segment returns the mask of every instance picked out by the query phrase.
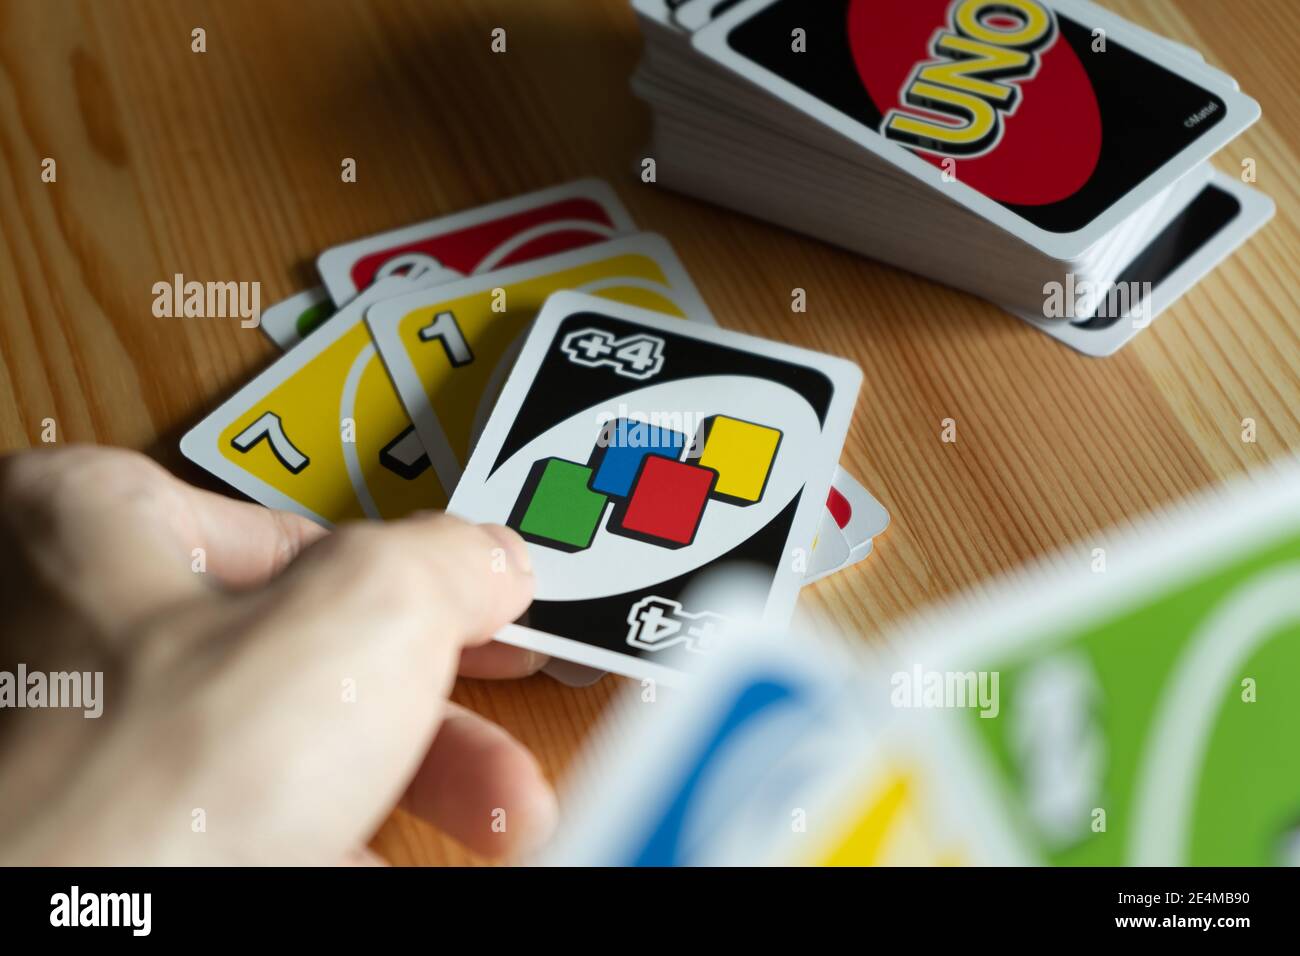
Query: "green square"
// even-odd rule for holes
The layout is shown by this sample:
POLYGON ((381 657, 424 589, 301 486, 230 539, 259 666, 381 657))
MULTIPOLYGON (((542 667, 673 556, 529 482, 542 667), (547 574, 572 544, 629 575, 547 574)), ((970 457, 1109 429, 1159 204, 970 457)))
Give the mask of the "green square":
POLYGON ((590 467, 552 457, 542 464, 541 472, 518 528, 523 534, 557 544, 568 549, 581 550, 590 546, 608 500, 605 495, 591 491, 588 486, 592 473, 590 467))

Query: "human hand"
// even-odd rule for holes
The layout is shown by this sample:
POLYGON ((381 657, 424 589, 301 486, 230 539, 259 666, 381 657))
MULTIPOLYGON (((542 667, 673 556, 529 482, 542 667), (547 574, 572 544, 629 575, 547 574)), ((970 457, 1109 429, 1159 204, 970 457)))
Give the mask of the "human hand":
POLYGON ((364 857, 364 844, 398 801, 479 853, 515 853, 545 838, 555 822, 555 797, 532 756, 503 730, 445 699, 457 672, 473 677, 522 677, 546 663, 540 655, 488 642, 491 634, 520 615, 531 601, 533 583, 524 542, 506 528, 470 525, 446 515, 422 515, 391 523, 347 525, 331 533, 298 516, 236 501, 188 486, 137 453, 84 447, 16 454, 0 461, 0 593, 9 624, 0 640, 0 672, 102 672, 101 717, 88 720, 81 709, 6 709, 0 727, 0 862, 51 864, 330 864, 364 857))

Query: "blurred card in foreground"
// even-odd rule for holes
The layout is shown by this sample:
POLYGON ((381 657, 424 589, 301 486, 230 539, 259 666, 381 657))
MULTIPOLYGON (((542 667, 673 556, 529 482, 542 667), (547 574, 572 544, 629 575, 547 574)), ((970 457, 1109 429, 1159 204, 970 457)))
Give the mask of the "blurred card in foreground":
POLYGON ((589 759, 547 862, 590 864, 717 864, 1042 863, 1065 865, 1280 865, 1297 862, 1300 845, 1300 768, 1293 758, 1300 699, 1286 683, 1300 673, 1300 462, 1293 461, 1155 516, 1133 533, 1107 538, 1105 551, 1086 549, 998 585, 988 598, 963 600, 921 617, 885 643, 892 650, 861 661, 855 673, 835 651, 809 640, 736 642, 697 682, 670 697, 643 686, 589 759))

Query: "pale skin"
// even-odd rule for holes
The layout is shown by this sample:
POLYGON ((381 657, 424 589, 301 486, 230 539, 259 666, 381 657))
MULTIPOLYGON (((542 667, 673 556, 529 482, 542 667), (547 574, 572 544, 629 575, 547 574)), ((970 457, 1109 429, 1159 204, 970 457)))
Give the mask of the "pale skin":
POLYGON ((103 671, 103 716, 87 720, 79 710, 0 709, 0 864, 327 864, 378 861, 365 846, 394 805, 402 805, 481 854, 519 855, 544 842, 555 824, 554 794, 532 755, 501 728, 446 699, 456 675, 491 678, 525 677, 546 663, 540 655, 489 641, 492 634, 527 608, 534 588, 525 545, 513 532, 432 513, 326 531, 306 519, 195 489, 134 452, 84 447, 16 454, 0 460, 0 597, 8 621, 0 639, 0 671, 103 671))

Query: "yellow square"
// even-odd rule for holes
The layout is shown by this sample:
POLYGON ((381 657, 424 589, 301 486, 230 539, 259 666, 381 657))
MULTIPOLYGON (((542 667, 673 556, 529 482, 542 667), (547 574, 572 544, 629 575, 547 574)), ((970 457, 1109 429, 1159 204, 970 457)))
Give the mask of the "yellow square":
POLYGON ((782 435, 779 430, 726 416, 719 415, 710 420, 703 451, 698 462, 702 466, 716 470, 719 474, 714 494, 751 503, 760 501, 782 435))

